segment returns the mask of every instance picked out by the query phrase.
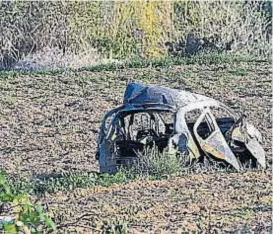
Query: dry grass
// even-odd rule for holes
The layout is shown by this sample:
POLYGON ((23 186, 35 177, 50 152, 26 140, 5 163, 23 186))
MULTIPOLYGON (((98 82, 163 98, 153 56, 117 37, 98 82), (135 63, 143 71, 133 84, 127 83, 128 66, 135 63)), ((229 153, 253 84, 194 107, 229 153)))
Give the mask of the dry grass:
POLYGON ((151 146, 153 147, 146 147, 143 152, 137 152, 138 156, 138 159, 133 166, 129 169, 129 173, 131 173, 141 177, 147 177, 151 176, 155 178, 161 178, 167 176, 173 175, 177 175, 181 170, 182 166, 183 155, 179 156, 175 153, 171 153, 166 150, 162 152, 160 152, 158 148, 155 146, 151 146))
POLYGON ((201 37, 211 38, 216 45, 227 43, 233 41, 231 48, 234 53, 257 55, 271 57, 272 35, 272 14, 268 7, 268 11, 264 10, 270 3, 262 2, 251 2, 246 3, 237 1, 202 1, 198 2, 190 1, 185 2, 177 2, 177 8, 184 8, 186 11, 177 11, 176 18, 176 24, 177 28, 176 35, 179 38, 185 38, 187 32, 192 31, 198 36, 201 37))
POLYGON ((64 54, 62 50, 57 47, 55 48, 45 47, 38 51, 28 55, 22 58, 17 62, 15 63, 14 68, 17 69, 30 70, 45 69, 68 68, 77 68, 102 64, 111 63, 116 62, 114 63, 120 62, 114 59, 110 59, 102 58, 99 54, 97 50, 93 48, 86 49, 76 54, 72 51, 68 51, 64 54))
MULTIPOLYGON (((12 66, 16 62, 23 59, 26 64, 30 58, 39 64, 42 60, 53 67, 72 65, 79 66, 78 58, 82 57, 82 53, 88 54, 91 48, 96 48, 100 62, 105 58, 128 58, 136 56, 141 57, 159 57, 167 54, 163 44, 168 40, 185 39, 189 32, 193 31, 197 36, 211 38, 217 45, 232 41, 232 53, 271 57, 272 21, 272 11, 264 9, 267 3, 263 2, 254 2, 250 3, 227 1, 199 1, 153 2, 145 2, 139 5, 137 1, 125 2, 116 1, 110 2, 96 2, 92 1, 82 2, 8 2, 1 1, 0 6, 1 19, 0 24, 0 66, 6 68, 12 66), (53 57, 49 54, 49 59, 39 55, 48 49, 53 48, 57 51, 56 64, 51 61, 53 57)), ((90 62, 90 56, 85 59, 84 64, 90 62)))

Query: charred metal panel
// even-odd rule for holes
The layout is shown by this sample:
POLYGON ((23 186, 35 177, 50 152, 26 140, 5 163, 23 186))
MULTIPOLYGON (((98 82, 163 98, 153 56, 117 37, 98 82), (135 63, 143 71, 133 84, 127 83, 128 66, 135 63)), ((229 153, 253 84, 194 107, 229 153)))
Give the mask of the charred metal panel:
POLYGON ((208 97, 184 91, 153 85, 148 85, 137 83, 129 83, 125 91, 123 105, 107 113, 104 118, 101 125, 96 156, 99 161, 101 172, 115 172, 119 166, 133 163, 138 155, 136 151, 144 150, 144 146, 158 145, 161 151, 166 148, 175 153, 178 151, 192 159, 197 159, 208 154, 213 156, 228 163, 238 170, 240 169, 239 162, 240 156, 250 152, 257 161, 262 167, 266 167, 265 158, 265 153, 260 143, 262 138, 258 130, 252 125, 245 120, 245 116, 240 117, 226 106, 218 101, 208 97), (142 118, 138 122, 141 126, 141 130, 132 129, 133 122, 135 113, 142 113, 147 115, 147 121, 142 118), (198 114, 199 118, 190 123, 186 121, 186 114, 193 110, 199 110, 198 114), (166 123, 159 113, 160 111, 171 113, 174 115, 172 123, 166 123), (213 107, 217 108, 217 116, 219 108, 220 114, 222 109, 225 113, 225 117, 219 117, 212 115, 213 107), (125 121, 127 115, 131 119, 125 121), (144 124, 145 121, 150 123, 144 124), (163 122, 159 124, 162 119, 163 122))
POLYGON ((194 133, 200 145, 200 146, 205 152, 210 154, 220 159, 222 159, 226 161, 233 166, 234 166, 238 171, 240 167, 236 158, 226 141, 226 140, 216 122, 214 117, 211 113, 207 107, 201 115, 197 121, 194 126, 194 133), (198 128, 203 120, 207 121, 208 130, 210 130, 209 136, 201 137, 199 131, 198 133, 198 128))
POLYGON ((247 148, 251 153, 257 160, 260 165, 264 168, 266 167, 265 154, 264 149, 262 147, 255 138, 253 138, 247 142, 246 145, 247 148))

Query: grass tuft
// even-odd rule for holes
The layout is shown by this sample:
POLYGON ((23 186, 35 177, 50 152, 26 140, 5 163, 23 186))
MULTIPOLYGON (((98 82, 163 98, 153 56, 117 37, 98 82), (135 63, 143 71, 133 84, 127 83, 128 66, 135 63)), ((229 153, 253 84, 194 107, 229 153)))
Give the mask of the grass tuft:
POLYGON ((171 153, 166 150, 165 150, 161 153, 157 147, 147 147, 144 151, 143 153, 138 153, 139 155, 138 159, 135 164, 131 166, 127 172, 133 176, 148 178, 154 178, 158 179, 167 177, 173 175, 178 174, 181 170, 182 162, 181 157, 174 153, 171 153))

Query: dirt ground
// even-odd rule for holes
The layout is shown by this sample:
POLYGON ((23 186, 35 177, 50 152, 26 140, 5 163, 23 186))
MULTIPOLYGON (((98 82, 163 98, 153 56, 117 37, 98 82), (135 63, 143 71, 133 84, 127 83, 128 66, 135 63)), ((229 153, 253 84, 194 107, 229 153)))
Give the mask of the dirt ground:
POLYGON ((117 223, 126 224, 130 233, 176 233, 196 231, 206 233, 269 233, 271 224, 271 167, 272 163, 271 154, 272 126, 271 117, 271 64, 263 62, 238 62, 206 65, 190 65, 137 69, 132 68, 123 70, 94 72, 83 71, 79 72, 71 71, 53 75, 32 73, 27 75, 17 74, 12 75, 2 74, 0 78, 0 168, 10 173, 28 176, 50 176, 65 171, 98 171, 98 165, 95 159, 96 142, 101 119, 105 113, 113 107, 121 104, 124 90, 128 81, 137 81, 154 84, 159 84, 207 95, 219 100, 236 110, 245 110, 251 122, 261 131, 264 138, 263 146, 266 152, 268 169, 261 171, 252 171, 241 173, 205 173, 157 181, 137 181, 122 185, 115 185, 107 188, 97 187, 90 189, 77 189, 72 192, 60 192, 47 195, 40 200, 46 202, 56 217, 56 222, 64 224, 66 232, 96 233, 102 226, 107 227, 117 223))

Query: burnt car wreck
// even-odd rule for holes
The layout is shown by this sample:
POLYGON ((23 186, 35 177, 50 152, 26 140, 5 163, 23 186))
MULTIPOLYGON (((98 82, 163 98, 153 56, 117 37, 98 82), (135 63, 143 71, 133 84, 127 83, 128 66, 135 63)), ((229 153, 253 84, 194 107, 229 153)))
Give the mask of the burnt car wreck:
POLYGON ((252 167, 260 167, 265 168, 266 164, 265 159, 265 152, 261 145, 262 136, 254 126, 247 122, 244 115, 240 117, 225 105, 214 99, 201 95, 169 88, 153 85, 147 85, 139 83, 129 83, 126 89, 124 96, 123 105, 112 110, 107 113, 102 121, 99 137, 96 157, 99 162, 100 172, 114 173, 120 166, 131 165, 139 157, 137 152, 142 151, 147 145, 156 146, 162 151, 166 149, 179 152, 181 156, 186 155, 193 160, 198 160, 204 157, 209 157, 222 162, 239 170, 247 163, 250 163, 252 167))

